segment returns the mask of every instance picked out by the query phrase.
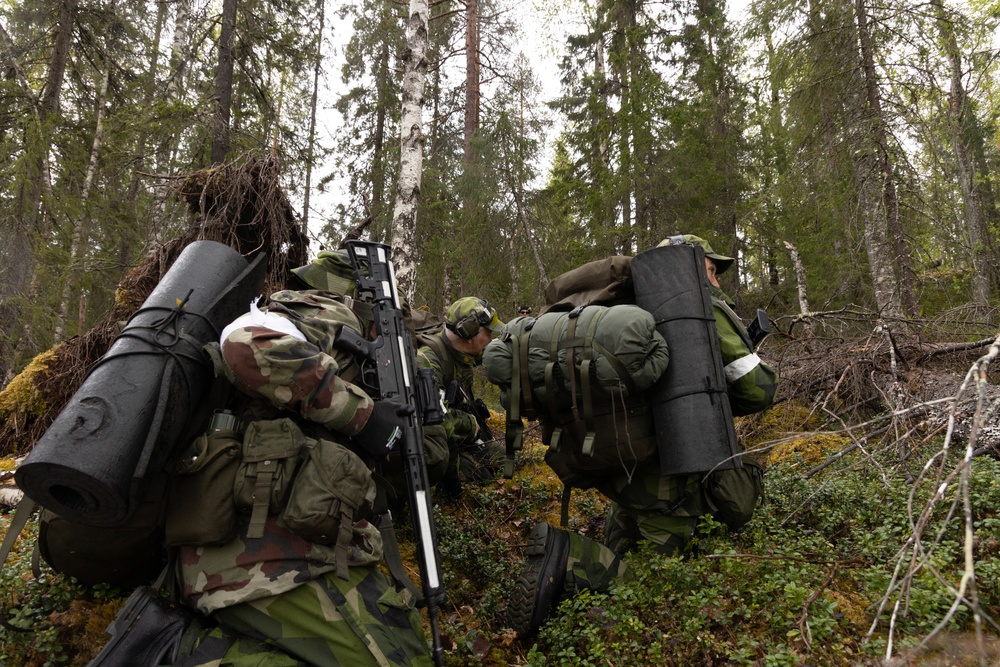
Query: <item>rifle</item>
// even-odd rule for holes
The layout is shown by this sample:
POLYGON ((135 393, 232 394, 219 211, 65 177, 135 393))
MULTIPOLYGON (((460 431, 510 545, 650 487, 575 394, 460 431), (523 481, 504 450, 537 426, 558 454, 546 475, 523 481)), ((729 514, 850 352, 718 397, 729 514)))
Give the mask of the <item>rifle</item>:
POLYGON ((746 328, 748 335, 752 343, 752 349, 755 349, 772 330, 769 318, 765 310, 759 308, 754 319, 746 328))
POLYGON ((490 412, 488 407, 482 399, 472 400, 468 393, 461 387, 457 380, 453 380, 449 385, 445 394, 445 402, 458 410, 470 413, 474 416, 479 427, 478 439, 484 442, 489 442, 496 439, 488 423, 490 412))
POLYGON ((392 400, 401 405, 400 417, 405 417, 401 450, 406 477, 418 560, 422 578, 423 603, 427 608, 432 637, 434 662, 439 667, 443 666, 443 652, 437 621, 438 605, 444 603, 446 595, 441 576, 437 540, 424 453, 421 423, 439 423, 443 416, 437 392, 437 381, 431 368, 415 373, 414 343, 405 326, 392 264, 389 258, 390 246, 368 241, 347 241, 347 250, 355 272, 358 299, 371 300, 376 338, 369 342, 345 326, 340 329, 333 344, 373 363, 376 377, 371 383, 376 389, 377 400, 392 400))

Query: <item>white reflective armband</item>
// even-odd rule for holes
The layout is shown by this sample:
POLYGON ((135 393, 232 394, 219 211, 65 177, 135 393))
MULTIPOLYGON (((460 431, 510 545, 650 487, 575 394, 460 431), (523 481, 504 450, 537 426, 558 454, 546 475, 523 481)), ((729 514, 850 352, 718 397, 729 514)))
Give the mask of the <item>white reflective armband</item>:
POLYGON ((727 383, 732 383, 749 373, 761 363, 760 358, 755 353, 751 353, 732 362, 723 368, 727 383))

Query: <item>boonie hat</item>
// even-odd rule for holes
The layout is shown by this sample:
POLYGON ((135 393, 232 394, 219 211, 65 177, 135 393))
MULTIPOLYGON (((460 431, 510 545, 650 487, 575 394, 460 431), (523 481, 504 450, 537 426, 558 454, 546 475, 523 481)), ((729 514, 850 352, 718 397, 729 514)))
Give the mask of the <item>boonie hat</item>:
POLYGON ((353 296, 356 288, 356 283, 354 277, 354 270, 346 251, 321 251, 313 261, 304 266, 292 269, 292 273, 312 288, 342 295, 353 296))
POLYGON ((471 329, 470 325, 462 326, 468 322, 475 321, 480 327, 485 327, 496 333, 505 325, 499 319, 497 311, 491 307, 487 300, 474 297, 463 297, 450 305, 446 311, 445 322, 448 327, 470 338, 466 329, 471 329))
POLYGON ((734 258, 726 256, 716 253, 706 239, 690 234, 684 234, 684 235, 668 237, 659 243, 657 247, 676 245, 682 242, 701 246, 704 252, 705 256, 713 260, 716 264, 716 274, 722 274, 735 262, 734 258))

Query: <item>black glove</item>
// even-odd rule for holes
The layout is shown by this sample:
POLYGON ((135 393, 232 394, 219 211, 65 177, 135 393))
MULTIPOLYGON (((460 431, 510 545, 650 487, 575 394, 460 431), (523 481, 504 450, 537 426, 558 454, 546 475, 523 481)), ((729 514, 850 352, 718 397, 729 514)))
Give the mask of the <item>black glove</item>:
POLYGON ((384 459, 395 447, 403 435, 403 429, 407 423, 404 417, 407 413, 406 407, 388 400, 375 402, 370 416, 365 426, 353 438, 364 451, 377 461, 384 459))
POLYGON ((472 407, 473 412, 484 422, 488 421, 491 415, 489 408, 482 399, 476 399, 472 407))

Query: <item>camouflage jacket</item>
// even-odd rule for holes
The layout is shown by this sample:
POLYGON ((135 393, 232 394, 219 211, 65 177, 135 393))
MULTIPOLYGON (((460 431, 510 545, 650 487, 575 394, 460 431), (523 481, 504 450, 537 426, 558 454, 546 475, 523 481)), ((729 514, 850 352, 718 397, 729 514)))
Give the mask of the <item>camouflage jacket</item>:
POLYGON ((417 351, 417 363, 419 367, 432 369, 436 375, 443 398, 447 394, 449 386, 452 382, 456 382, 459 390, 454 401, 444 401, 447 412, 443 423, 449 442, 470 442, 478 432, 478 424, 474 415, 470 412, 459 408, 456 404, 474 400, 473 391, 473 369, 482 363, 482 356, 475 357, 461 352, 454 348, 443 331, 433 336, 436 341, 430 342, 425 338, 418 340, 420 346, 417 351))
MULTIPOLYGON (((245 538, 248 516, 241 526, 240 535, 228 543, 217 546, 184 546, 179 548, 177 563, 182 598, 200 611, 207 614, 222 608, 286 592, 336 569, 334 547, 310 542, 278 524, 277 516, 269 516, 266 521, 264 538, 255 539, 245 538)), ((381 559, 383 545, 381 535, 373 525, 364 520, 354 523, 352 541, 348 553, 348 565, 352 567, 372 565, 381 559)))
POLYGON ((363 389, 348 380, 360 375, 353 354, 333 348, 333 338, 343 325, 361 334, 363 323, 350 308, 327 293, 314 290, 277 292, 271 296, 271 303, 265 311, 254 310, 238 319, 224 330, 221 345, 223 368, 227 378, 239 389, 252 397, 264 399, 279 409, 285 409, 347 436, 355 436, 366 423, 372 411, 373 401, 363 389))
POLYGON ((745 415, 764 410, 772 403, 776 394, 778 375, 754 353, 744 325, 733 309, 731 299, 720 289, 713 286, 711 292, 717 331, 719 335, 722 359, 732 411, 735 416, 745 415))

